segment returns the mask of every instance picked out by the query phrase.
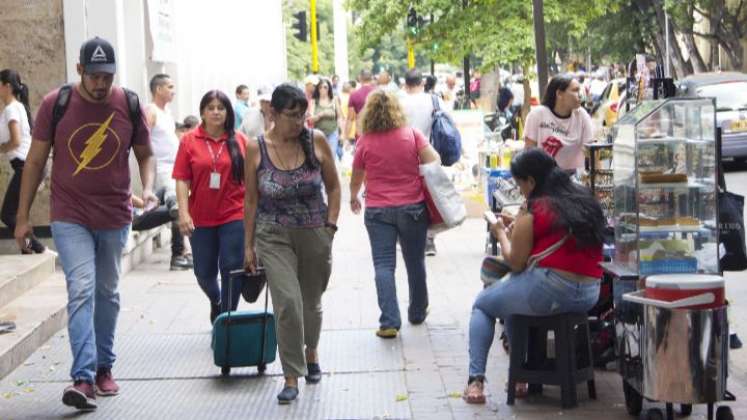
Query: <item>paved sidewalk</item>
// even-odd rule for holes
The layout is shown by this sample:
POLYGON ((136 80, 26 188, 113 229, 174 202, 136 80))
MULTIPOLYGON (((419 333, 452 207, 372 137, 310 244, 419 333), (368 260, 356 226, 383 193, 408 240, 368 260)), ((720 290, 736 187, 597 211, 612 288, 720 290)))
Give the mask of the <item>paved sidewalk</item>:
MULTIPOLYGON (((324 299, 325 316, 320 351, 324 379, 317 385, 307 385, 301 379, 299 400, 290 406, 277 406, 275 395, 283 387, 279 360, 269 366, 266 376, 258 377, 254 368, 234 369, 230 378, 220 378, 220 369, 213 365, 210 344, 209 307, 191 272, 169 272, 167 252, 153 255, 151 261, 122 280, 122 308, 116 345, 119 358, 113 371, 122 388, 121 396, 98 399, 99 410, 79 417, 87 419, 345 419, 541 419, 558 416, 567 419, 627 419, 619 377, 614 370, 596 371, 598 400, 590 401, 583 385, 579 387, 579 408, 561 411, 559 389, 549 386, 543 396, 520 400, 512 407, 506 406, 504 389, 508 360, 497 341, 491 352, 488 373, 489 404, 470 407, 459 398, 467 379, 467 328, 472 301, 481 288, 479 268, 484 248, 484 222, 472 218, 461 227, 437 237, 439 256, 427 258, 430 296, 430 314, 426 323, 420 326, 404 325, 399 338, 385 341, 375 336, 378 314, 369 245, 361 217, 344 210, 334 248, 333 276, 324 299)), ((60 404, 61 392, 67 384, 71 358, 65 330, 60 332, 0 383, 0 420, 76 418, 74 410, 60 404)), ((734 353, 729 388, 739 397, 747 398, 747 349, 734 353)), ((403 263, 399 258, 397 270, 400 305, 405 314, 408 296, 403 263)), ((742 399, 731 404, 737 418, 747 418, 747 405, 742 399)), ((736 285, 730 294, 745 297, 747 285, 736 285)), ((696 406, 692 418, 704 418, 705 406, 696 406)), ((735 319, 747 319, 747 310, 734 309, 735 319)))

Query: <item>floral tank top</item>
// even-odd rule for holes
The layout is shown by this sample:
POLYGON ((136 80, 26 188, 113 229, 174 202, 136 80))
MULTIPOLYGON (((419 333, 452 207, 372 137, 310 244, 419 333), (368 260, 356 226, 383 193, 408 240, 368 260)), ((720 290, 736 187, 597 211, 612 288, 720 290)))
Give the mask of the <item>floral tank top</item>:
POLYGON ((264 136, 258 136, 258 142, 260 147, 261 161, 257 170, 258 190, 258 200, 257 223, 274 224, 290 227, 315 228, 324 226, 327 216, 327 206, 322 195, 322 178, 320 165, 312 166, 311 159, 316 160, 312 138, 311 156, 306 158, 304 162, 300 167, 290 170, 282 170, 275 167, 269 157, 268 151, 264 136))

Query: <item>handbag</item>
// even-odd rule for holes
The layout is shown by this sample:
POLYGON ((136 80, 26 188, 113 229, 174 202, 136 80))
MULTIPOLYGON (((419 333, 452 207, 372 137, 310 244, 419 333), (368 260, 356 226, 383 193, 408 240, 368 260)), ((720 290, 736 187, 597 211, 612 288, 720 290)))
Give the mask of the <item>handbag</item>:
POLYGON ((745 244, 745 237, 743 211, 744 205, 744 196, 736 194, 724 190, 718 192, 719 220, 719 242, 723 252, 720 259, 720 267, 722 271, 741 271, 747 269, 747 248, 745 244))
POLYGON ((480 278, 486 288, 502 279, 507 274, 511 272, 511 268, 502 257, 492 256, 487 256, 483 259, 480 271, 480 278))
POLYGON ((257 269, 255 273, 245 272, 241 279, 242 279, 241 294, 244 299, 249 303, 254 303, 258 298, 267 283, 265 268, 260 266, 257 269))
MULTIPOLYGON (((511 268, 503 258, 490 255, 484 258, 482 262, 480 274, 484 287, 488 287, 501 279, 511 272, 511 268)), ((529 257, 525 270, 534 269, 539 262, 559 249, 567 240, 569 236, 567 233, 564 237, 546 249, 529 257)))
POLYGON ((429 217, 429 230, 437 232, 447 230, 463 223, 466 218, 466 207, 462 198, 445 172, 438 161, 419 165, 419 170, 423 181, 423 185, 426 201, 426 206, 429 217))
POLYGON ((745 244, 744 217, 743 218, 744 196, 728 192, 726 188, 723 166, 719 163, 718 170, 718 213, 719 247, 722 255, 719 262, 720 267, 720 271, 742 271, 747 269, 747 248, 745 244))

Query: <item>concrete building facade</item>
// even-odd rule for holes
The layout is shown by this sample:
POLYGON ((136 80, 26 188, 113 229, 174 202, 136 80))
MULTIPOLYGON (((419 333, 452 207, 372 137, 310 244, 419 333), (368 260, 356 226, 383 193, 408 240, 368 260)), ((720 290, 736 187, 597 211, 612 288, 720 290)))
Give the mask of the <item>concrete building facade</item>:
MULTIPOLYGON (((30 89, 33 114, 46 93, 66 82, 74 82, 80 80, 76 70, 81 43, 96 35, 109 40, 116 50, 118 70, 114 84, 128 87, 139 94, 143 103, 151 101, 148 86, 150 78, 157 73, 169 73, 177 85, 177 96, 170 109, 178 120, 190 114, 199 116, 198 103, 204 93, 212 89, 220 89, 233 98, 237 84, 245 84, 254 89, 274 86, 286 80, 287 74, 285 34, 280 0, 261 1, 257 0, 142 0, 3 0, 0 6, 0 67, 17 69, 30 89)), ((34 225, 48 225, 48 188, 44 185, 31 213, 34 225)), ((0 206, 3 200, 11 171, 6 159, 0 158, 0 206)), ((139 181, 135 179, 132 186, 136 189, 139 181)))

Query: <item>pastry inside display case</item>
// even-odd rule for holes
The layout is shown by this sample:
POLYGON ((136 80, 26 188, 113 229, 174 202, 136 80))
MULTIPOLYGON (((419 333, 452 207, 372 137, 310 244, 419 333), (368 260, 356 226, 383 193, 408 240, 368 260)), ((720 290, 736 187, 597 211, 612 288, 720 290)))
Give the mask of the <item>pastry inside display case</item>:
POLYGON ((649 103, 648 107, 627 115, 619 121, 614 144, 615 169, 614 174, 615 196, 614 214, 616 251, 613 258, 613 264, 640 276, 669 273, 712 273, 718 270, 718 238, 717 223, 715 141, 715 105, 711 99, 671 99, 649 103))

